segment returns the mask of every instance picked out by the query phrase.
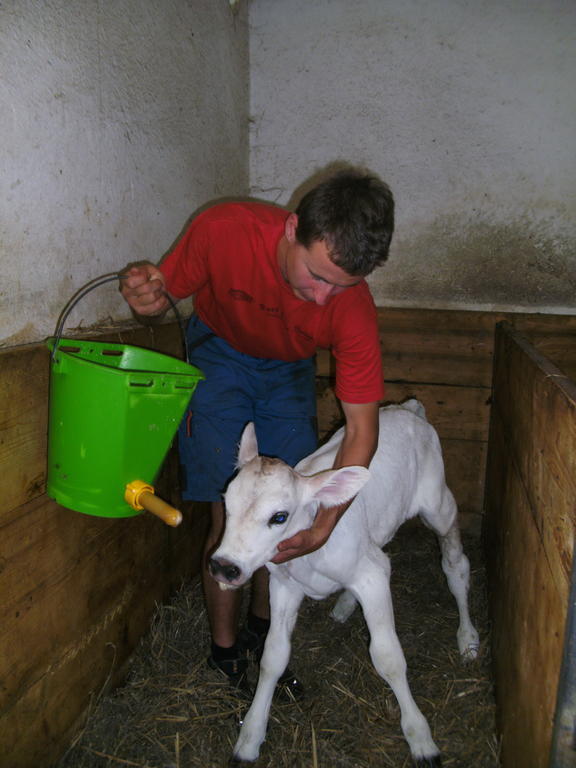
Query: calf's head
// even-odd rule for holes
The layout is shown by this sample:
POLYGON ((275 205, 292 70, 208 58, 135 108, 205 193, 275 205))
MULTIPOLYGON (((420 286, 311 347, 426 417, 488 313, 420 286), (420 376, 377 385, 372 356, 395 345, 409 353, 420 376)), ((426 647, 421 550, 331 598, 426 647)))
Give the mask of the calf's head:
POLYGON ((367 481, 370 475, 366 468, 358 466, 323 471, 310 476, 301 475, 281 460, 259 456, 254 426, 251 422, 245 429, 240 442, 237 465, 240 471, 229 485, 225 494, 226 524, 224 535, 209 564, 211 575, 223 585, 237 587, 246 583, 257 569, 272 559, 277 552, 278 543, 302 530, 310 527, 319 506, 329 507, 341 504, 351 499, 367 481))

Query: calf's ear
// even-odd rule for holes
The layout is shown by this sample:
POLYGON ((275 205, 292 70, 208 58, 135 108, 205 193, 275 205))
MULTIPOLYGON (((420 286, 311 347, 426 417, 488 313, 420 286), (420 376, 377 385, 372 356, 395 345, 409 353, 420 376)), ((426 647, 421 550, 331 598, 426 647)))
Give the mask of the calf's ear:
POLYGON ((345 503, 354 497, 370 478, 369 470, 361 466, 351 466, 333 470, 327 470, 307 478, 312 499, 325 507, 330 507, 345 503))
POLYGON ((241 438, 238 451, 237 460, 237 468, 240 468, 258 455, 258 447, 254 424, 250 421, 244 429, 241 438))

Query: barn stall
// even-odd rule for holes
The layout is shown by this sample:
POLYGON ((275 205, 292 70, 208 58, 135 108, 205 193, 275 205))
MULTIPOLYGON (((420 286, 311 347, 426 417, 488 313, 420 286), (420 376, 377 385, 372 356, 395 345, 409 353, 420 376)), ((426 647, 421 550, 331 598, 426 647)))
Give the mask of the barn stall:
MULTIPOLYGON (((152 719, 164 722, 175 717, 177 728, 170 737, 174 765, 190 750, 186 723, 199 723, 205 741, 193 741, 188 764, 211 764, 214 749, 229 750, 237 707, 205 669, 206 627, 195 577, 207 523, 206 504, 179 505, 177 469, 173 450, 167 459, 157 489, 160 495, 183 509, 184 523, 173 530, 147 514, 127 519, 106 519, 83 515, 61 507, 45 496, 49 359, 44 345, 30 345, 1 352, 2 434, 0 461, 5 479, 1 516, 2 658, 3 693, 0 720, 1 763, 19 768, 68 762, 80 766, 78 754, 92 756, 92 765, 158 765, 141 752, 137 760, 121 750, 115 754, 93 739, 93 718, 112 689, 134 693, 134 668, 143 649, 157 658, 160 638, 170 635, 158 616, 186 615, 189 623, 176 632, 184 638, 183 650, 174 649, 173 636, 166 644, 169 655, 187 655, 187 698, 205 703, 201 716, 158 710, 152 719)), ((480 622, 484 653, 477 669, 455 666, 451 613, 422 618, 426 606, 401 599, 408 614, 398 621, 415 691, 444 653, 454 668, 439 690, 437 682, 422 689, 427 716, 445 714, 449 721, 435 723, 447 765, 465 764, 482 734, 481 758, 469 764, 498 766, 500 733, 504 768, 515 765, 515 744, 535 739, 523 765, 548 766, 567 604, 566 575, 570 569, 574 518, 574 473, 564 471, 574 456, 574 424, 563 416, 574 411, 565 401, 557 422, 562 435, 554 438, 557 462, 539 465, 538 480, 553 472, 555 496, 565 500, 562 532, 550 521, 548 502, 538 495, 540 514, 528 557, 518 544, 514 574, 535 562, 540 541, 552 576, 541 588, 557 591, 553 602, 538 600, 528 613, 509 583, 505 590, 493 580, 510 574, 510 534, 501 534, 500 524, 508 520, 508 532, 521 530, 506 498, 502 458, 489 459, 488 500, 483 502, 486 461, 504 440, 495 418, 529 405, 533 417, 545 403, 524 370, 512 396, 500 395, 500 379, 510 381, 510 371, 494 381, 496 404, 490 422, 495 324, 507 319, 530 340, 536 350, 556 361, 562 374, 574 371, 576 318, 565 316, 394 309, 379 311, 382 345, 389 401, 417 395, 440 434, 449 482, 459 504, 466 545, 473 562, 473 610, 482 621, 484 565, 479 542, 484 510, 493 621, 498 727, 493 730, 488 620, 480 622), (518 645, 519 628, 508 618, 521 609, 520 630, 532 616, 556 638, 555 666, 547 675, 545 726, 517 716, 517 701, 527 702, 531 694, 508 660, 525 658, 518 645), (432 651, 410 647, 410 636, 425 637, 427 620, 441 645, 432 651), (561 565, 550 565, 550 545, 556 542, 561 565), (463 713, 456 705, 467 699, 477 706, 463 713), (481 725, 470 720, 475 710, 482 710, 481 725), (465 732, 454 733, 455 723, 464 720, 465 732), (546 617, 538 619, 537 606, 545 605, 546 617)), ((371 765, 393 753, 395 741, 408 759, 390 698, 382 694, 383 709, 362 714, 362 700, 373 703, 378 695, 354 684, 367 660, 362 619, 357 615, 332 652, 326 640, 325 670, 343 665, 338 649, 351 644, 353 655, 336 680, 337 700, 357 733, 361 720, 389 740, 357 750, 357 740, 338 723, 307 712, 288 732, 297 749, 294 765, 337 765, 326 746, 331 737, 342 765, 371 765), (330 763, 319 759, 330 753, 330 763)), ((431 543, 403 534, 392 566, 400 572, 402 561, 414 549, 407 575, 400 578, 400 595, 410 594, 419 581, 443 588, 440 572, 431 579, 429 563, 438 557, 431 543)), ((179 356, 180 340, 176 324, 153 328, 109 328, 98 338, 148 347, 179 356)), ((317 366, 319 434, 325 437, 341 419, 332 393, 330 356, 321 354, 317 366)), ((312 637, 297 633, 294 653, 308 659, 318 675, 322 627, 312 637)), ((523 427, 518 443, 527 449, 538 437, 523 427)), ((326 609, 316 607, 298 626, 313 627, 313 616, 326 609)), ((525 708, 536 721, 542 714, 540 702, 525 708)), ((275 719, 285 723, 292 716, 279 706, 275 719)), ((321 690, 312 700, 317 707, 326 701, 321 690)), ((561 381, 556 374, 543 376, 549 384, 561 381)), ((310 692, 316 689, 313 676, 305 680, 310 692)), ((507 468, 527 463, 507 458, 507 468)), ((432 601, 441 605, 445 595, 435 593, 432 601)), ((523 632, 528 646, 537 633, 523 632)), ((126 733, 114 743, 125 744, 126 733)), ((540 689, 532 701, 541 702, 540 689)), ((544 412, 548 420, 555 406, 544 412)))

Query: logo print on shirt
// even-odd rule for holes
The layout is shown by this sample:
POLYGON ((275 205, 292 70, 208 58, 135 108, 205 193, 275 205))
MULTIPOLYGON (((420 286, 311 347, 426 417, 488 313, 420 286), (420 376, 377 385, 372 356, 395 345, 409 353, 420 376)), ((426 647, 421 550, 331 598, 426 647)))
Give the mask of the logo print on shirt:
POLYGON ((234 299, 240 301, 244 301, 250 303, 254 301, 253 297, 248 294, 244 291, 239 289, 230 289, 228 293, 234 299))
POLYGON ((270 316, 280 319, 280 311, 279 307, 269 307, 260 302, 259 306, 260 310, 266 313, 270 316))

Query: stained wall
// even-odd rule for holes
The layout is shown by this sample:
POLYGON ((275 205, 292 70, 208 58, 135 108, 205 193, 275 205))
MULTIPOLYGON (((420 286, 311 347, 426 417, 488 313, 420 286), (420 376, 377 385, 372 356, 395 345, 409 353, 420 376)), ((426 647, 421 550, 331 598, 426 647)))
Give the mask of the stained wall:
POLYGON ((573 84, 576 73, 576 4, 562 0, 487 0, 481 3, 464 0, 288 0, 252 0, 250 17, 251 93, 251 180, 253 194, 289 204, 295 190, 330 163, 346 161, 369 167, 388 181, 397 199, 397 229, 389 263, 371 277, 371 283, 378 305, 520 311, 575 312, 576 278, 576 93, 573 84))
MULTIPOLYGON (((0 347, 32 342, 51 334, 63 305, 78 288, 91 279, 139 259, 158 260, 175 239, 191 213, 209 199, 248 191, 248 50, 247 3, 222 0, 117 0, 108 3, 91 0, 8 0, 0 4, 0 196, 3 205, 0 220, 0 347)), ((87 296, 69 318, 72 326, 87 326, 125 318, 128 313, 115 288, 107 286, 87 296)))

